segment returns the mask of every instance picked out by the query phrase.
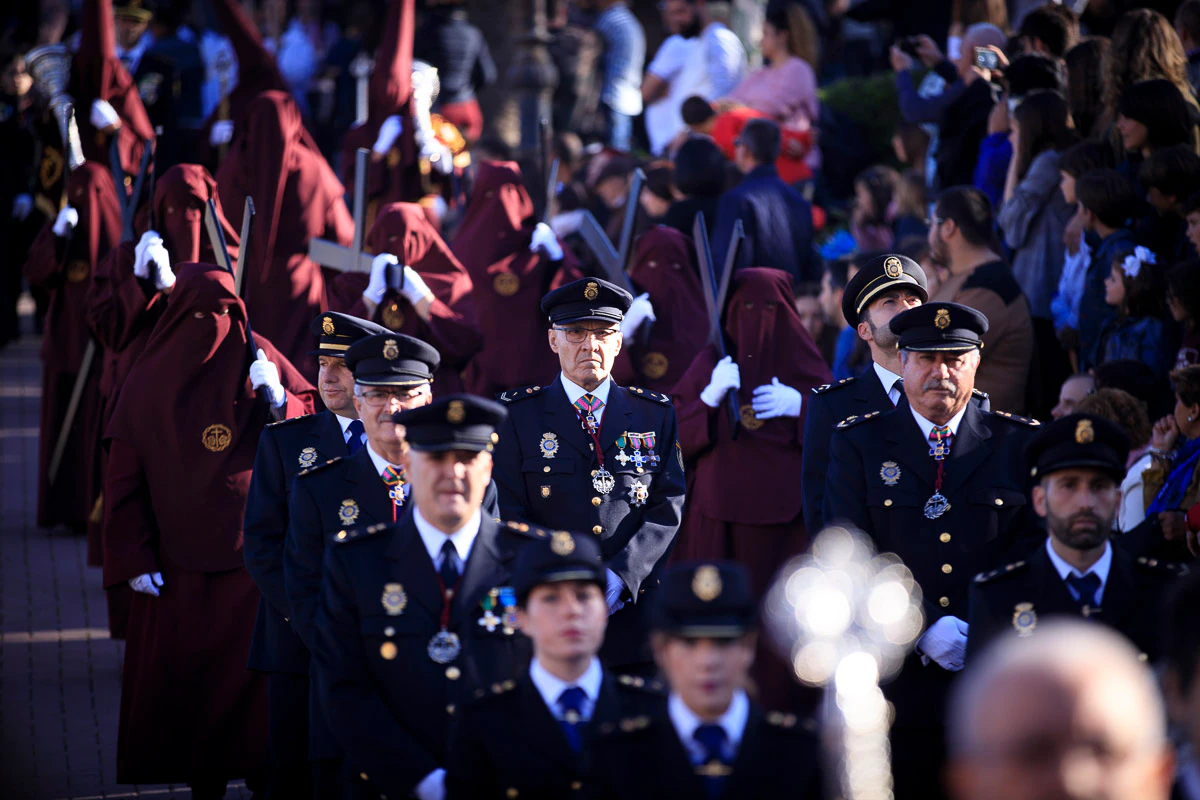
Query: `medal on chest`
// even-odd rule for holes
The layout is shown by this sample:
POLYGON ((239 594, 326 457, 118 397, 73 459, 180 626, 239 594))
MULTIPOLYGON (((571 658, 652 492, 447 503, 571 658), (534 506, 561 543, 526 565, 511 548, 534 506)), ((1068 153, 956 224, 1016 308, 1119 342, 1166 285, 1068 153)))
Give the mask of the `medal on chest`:
POLYGON ((615 486, 615 479, 611 473, 602 466, 593 472, 592 483, 594 490, 601 494, 607 494, 611 492, 615 486))
POLYGON ((930 455, 937 463, 937 471, 934 493, 927 501, 924 507, 924 516, 930 520, 936 520, 950 510, 951 505, 947 498, 941 493, 944 475, 946 458, 949 454, 953 435, 948 426, 934 428, 930 435, 932 441, 930 455))
POLYGON ((461 654, 462 648, 461 642, 457 634, 446 630, 441 630, 431 638, 427 648, 427 652, 430 658, 436 663, 444 665, 453 661, 461 654))

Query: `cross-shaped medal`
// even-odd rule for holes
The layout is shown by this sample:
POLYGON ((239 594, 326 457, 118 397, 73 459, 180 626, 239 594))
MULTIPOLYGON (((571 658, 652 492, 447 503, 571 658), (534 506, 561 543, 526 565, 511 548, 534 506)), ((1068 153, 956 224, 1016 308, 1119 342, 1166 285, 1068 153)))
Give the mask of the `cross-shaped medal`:
POLYGON ((648 459, 641 454, 640 450, 635 450, 632 459, 633 462, 636 467, 642 467, 646 463, 648 459))
POLYGON ((620 450, 616 457, 614 458, 624 466, 632 459, 623 451, 625 450, 620 450))
POLYGON ((502 620, 493 613, 489 608, 477 622, 477 624, 485 627, 488 632, 493 632, 501 624, 502 620))

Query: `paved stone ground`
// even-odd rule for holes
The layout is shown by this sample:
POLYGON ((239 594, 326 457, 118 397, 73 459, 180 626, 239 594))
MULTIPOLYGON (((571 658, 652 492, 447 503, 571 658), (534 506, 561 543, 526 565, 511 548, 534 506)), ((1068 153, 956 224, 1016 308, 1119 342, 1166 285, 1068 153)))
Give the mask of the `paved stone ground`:
MULTIPOLYGON (((98 800, 102 798, 190 798, 187 787, 119 785, 115 782, 116 744, 124 645, 108 637, 106 604, 99 569, 86 567, 86 540, 61 528, 48 531, 36 528, 36 479, 40 392, 40 338, 30 335, 0 351, 0 797, 4 800, 98 800)), ((242 784, 231 784, 226 798, 250 798, 242 784)), ((27 308, 22 328, 33 329, 27 308)))

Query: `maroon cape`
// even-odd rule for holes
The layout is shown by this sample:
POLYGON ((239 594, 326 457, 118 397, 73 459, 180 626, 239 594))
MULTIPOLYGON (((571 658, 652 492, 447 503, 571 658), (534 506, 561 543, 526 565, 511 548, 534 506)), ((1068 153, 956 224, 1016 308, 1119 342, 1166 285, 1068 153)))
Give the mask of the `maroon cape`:
MULTIPOLYGON (((214 265, 184 263, 175 267, 178 279, 164 313, 123 388, 106 435, 110 446, 104 521, 104 584, 110 588, 143 573, 160 571, 165 581, 159 597, 136 594, 131 608, 124 669, 116 778, 120 783, 192 783, 241 777, 261 767, 266 733, 265 681, 245 667, 259 595, 243 564, 242 518, 259 435, 271 416, 264 402, 256 398, 247 377, 246 309, 234 294, 232 277, 214 265)), ((256 336, 257 344, 277 366, 288 396, 288 416, 312 412, 316 392, 266 338, 256 336)))
POLYGON ((623 385, 636 385, 669 394, 707 341, 708 330, 704 301, 692 241, 688 236, 673 228, 658 224, 638 238, 629 274, 637 292, 648 292, 657 318, 651 325, 649 337, 644 347, 636 336, 627 337, 613 369, 614 378, 623 385))
POLYGON ((487 396, 529 384, 545 385, 559 371, 559 362, 547 343, 548 322, 540 309, 541 298, 551 290, 582 276, 569 253, 560 265, 528 250, 535 224, 532 202, 522 183, 519 167, 513 162, 481 162, 466 213, 451 247, 473 280, 475 304, 485 343, 464 377, 468 391, 487 396))
POLYGON ((343 199, 344 191, 305 127, 295 101, 287 93, 271 91, 260 95, 251 102, 244 129, 216 176, 224 209, 240 221, 247 195, 253 197, 257 213, 251 252, 243 255, 246 271, 243 292, 255 330, 270 339, 309 379, 315 379, 316 361, 306 354, 311 350, 310 320, 327 309, 325 282, 320 266, 307 257, 309 240, 314 237, 329 239, 348 246, 353 239, 353 221, 343 199))

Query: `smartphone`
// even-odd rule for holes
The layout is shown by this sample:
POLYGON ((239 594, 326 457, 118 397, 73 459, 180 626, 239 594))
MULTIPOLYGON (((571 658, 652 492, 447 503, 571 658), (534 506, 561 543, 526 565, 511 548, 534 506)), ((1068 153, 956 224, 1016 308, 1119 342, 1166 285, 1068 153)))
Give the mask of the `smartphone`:
POLYGON ((988 48, 980 47, 975 47, 975 65, 981 69, 996 70, 999 66, 999 58, 998 54, 988 48))

